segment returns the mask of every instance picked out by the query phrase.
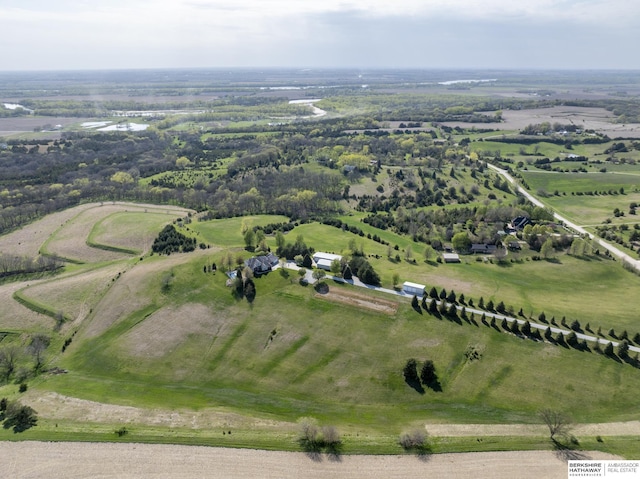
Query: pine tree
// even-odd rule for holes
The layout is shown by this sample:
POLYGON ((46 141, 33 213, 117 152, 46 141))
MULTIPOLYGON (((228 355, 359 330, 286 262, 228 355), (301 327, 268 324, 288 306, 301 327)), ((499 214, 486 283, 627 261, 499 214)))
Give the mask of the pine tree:
POLYGON ((423 365, 420 372, 420 379, 424 385, 428 385, 432 383, 437 380, 437 376, 434 364, 432 360, 426 360, 423 365))
POLYGON ((613 344, 610 342, 608 342, 604 349, 604 354, 609 355, 607 356, 612 356, 614 355, 614 351, 613 344))

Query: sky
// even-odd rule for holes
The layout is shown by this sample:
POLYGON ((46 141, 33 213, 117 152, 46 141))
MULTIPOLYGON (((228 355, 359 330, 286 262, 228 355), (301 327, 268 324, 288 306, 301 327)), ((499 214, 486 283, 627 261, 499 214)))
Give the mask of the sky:
POLYGON ((0 71, 217 67, 372 68, 549 69, 640 69, 640 27, 640 2, 636 0, 105 0, 0 0, 0 71))

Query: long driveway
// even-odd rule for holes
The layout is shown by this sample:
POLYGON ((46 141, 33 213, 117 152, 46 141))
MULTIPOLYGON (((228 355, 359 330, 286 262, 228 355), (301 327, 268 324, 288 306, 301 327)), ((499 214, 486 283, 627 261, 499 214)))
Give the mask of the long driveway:
POLYGON ((640 272, 640 261, 632 257, 615 246, 590 233, 580 226, 574 223, 558 213, 534 196, 524 188, 505 170, 491 164, 487 163, 488 167, 494 170, 502 176, 530 201, 538 207, 552 209, 554 218, 565 226, 582 235, 586 235, 592 240, 596 242, 602 247, 606 249, 612 254, 621 260, 625 261, 640 272))
MULTIPOLYGON (((364 283, 354 276, 352 279, 346 280, 340 277, 327 274, 325 279, 348 284, 359 287, 405 298, 409 300, 413 299, 413 294, 408 294, 402 290, 390 289, 364 283)), ((525 324, 525 320, 520 319, 506 315, 468 307, 457 304, 455 307, 459 312, 464 308, 467 314, 473 313, 481 317, 484 314, 488 319, 495 318, 497 322, 504 319, 509 323, 517 321, 520 327, 525 324)), ((529 323, 532 328, 544 331, 549 327, 552 333, 556 334, 561 333, 566 336, 573 331, 546 324, 537 323, 529 320, 529 323)), ((602 345, 606 345, 610 342, 615 348, 620 344, 616 341, 612 341, 583 333, 575 332, 577 338, 591 342, 597 342, 602 345)), ((313 278, 311 269, 307 269, 305 278, 309 284, 315 283, 317 279, 313 278)), ((301 269, 292 261, 288 261, 285 265, 286 269, 297 270, 301 269)), ((629 351, 640 352, 640 347, 629 345, 629 351)), ((439 305, 443 302, 430 298, 426 298, 427 303, 434 301, 439 305)), ((448 307, 451 303, 446 303, 448 307)))

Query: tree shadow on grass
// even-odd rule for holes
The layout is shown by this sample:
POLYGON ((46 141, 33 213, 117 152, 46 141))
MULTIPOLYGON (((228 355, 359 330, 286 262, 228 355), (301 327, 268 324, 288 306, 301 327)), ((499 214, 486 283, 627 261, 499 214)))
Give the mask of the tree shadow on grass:
POLYGON ((423 386, 420 382, 419 380, 405 377, 405 381, 407 385, 408 385, 416 391, 421 394, 425 394, 425 390, 423 386))
POLYGON ((425 384, 427 387, 435 392, 441 392, 443 391, 442 386, 438 378, 435 378, 435 379, 425 384))
POLYGON ((554 452, 557 458, 563 461, 578 460, 588 460, 592 458, 582 450, 576 450, 577 444, 566 444, 557 440, 554 438, 550 440, 552 440, 554 452))
POLYGON ((334 462, 342 462, 342 442, 335 443, 331 443, 326 446, 326 452, 328 460, 334 462))

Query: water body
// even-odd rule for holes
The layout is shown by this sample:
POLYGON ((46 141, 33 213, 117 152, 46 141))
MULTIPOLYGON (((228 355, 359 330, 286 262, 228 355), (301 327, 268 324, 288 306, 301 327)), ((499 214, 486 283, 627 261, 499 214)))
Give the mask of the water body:
POLYGON ((98 131, 144 131, 150 126, 146 124, 130 123, 126 123, 124 124, 120 124, 112 125, 96 129, 98 131))
POLYGON ((311 107, 313 111, 314 117, 318 117, 323 116, 327 114, 327 112, 317 107, 312 103, 320 101, 323 99, 300 99, 298 100, 290 100, 288 104, 300 104, 307 105, 311 107))
POLYGON ((496 79, 471 79, 467 80, 453 80, 441 82, 438 82, 438 84, 443 85, 466 84, 477 83, 482 83, 495 82, 499 81, 496 79))
POLYGON ((23 109, 29 112, 33 112, 34 111, 30 109, 23 106, 19 104, 7 103, 3 103, 4 108, 11 110, 23 109))

